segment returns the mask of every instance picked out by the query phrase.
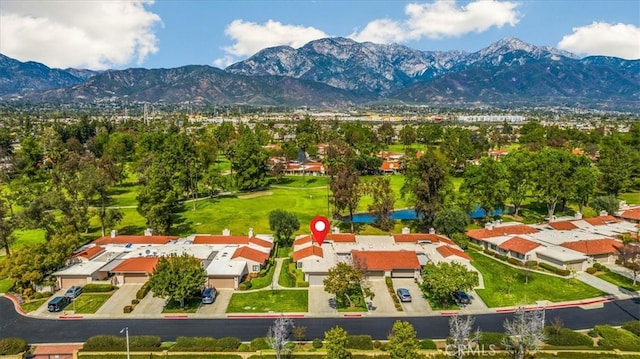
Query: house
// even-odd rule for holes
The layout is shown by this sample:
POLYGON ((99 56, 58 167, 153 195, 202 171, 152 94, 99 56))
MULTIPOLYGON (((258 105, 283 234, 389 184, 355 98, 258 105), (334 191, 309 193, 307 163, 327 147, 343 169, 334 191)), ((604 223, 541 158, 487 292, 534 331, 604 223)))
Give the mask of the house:
POLYGON ((627 221, 634 223, 639 223, 640 225, 640 206, 636 206, 638 207, 632 207, 628 209, 626 209, 620 212, 619 217, 627 221))
POLYGON ((355 250, 351 252, 354 265, 356 265, 370 278, 398 277, 407 278, 420 278, 421 266, 417 258, 417 253, 413 251, 359 251, 355 250))
POLYGON ((568 248, 581 253, 600 263, 614 263, 618 253, 618 248, 622 247, 622 243, 618 240, 609 238, 602 238, 604 239, 588 240, 583 240, 568 242, 561 244, 562 247, 568 248))
POLYGON ((137 257, 132 258, 127 258, 110 270, 111 273, 115 274, 115 284, 118 285, 136 283, 143 283, 147 282, 149 276, 153 271, 159 259, 158 257, 137 257))

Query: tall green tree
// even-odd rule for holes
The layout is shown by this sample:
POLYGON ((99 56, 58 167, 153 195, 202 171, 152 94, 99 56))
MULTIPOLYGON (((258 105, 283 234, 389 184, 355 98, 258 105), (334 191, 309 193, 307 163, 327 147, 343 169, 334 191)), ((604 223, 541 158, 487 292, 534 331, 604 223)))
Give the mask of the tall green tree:
POLYGON ((589 165, 585 158, 573 155, 563 150, 551 149, 545 149, 536 155, 534 175, 535 191, 538 197, 547 207, 547 215, 550 220, 553 217, 557 206, 560 201, 571 198, 575 190, 575 174, 578 167, 589 165))
POLYGON ((327 354, 326 359, 351 359, 351 353, 346 349, 347 344, 348 334, 342 327, 336 326, 324 333, 325 338, 327 354))
POLYGON ((354 232, 353 215, 356 209, 362 194, 360 186, 360 180, 358 171, 352 165, 344 165, 331 177, 329 185, 332 194, 331 201, 334 206, 334 215, 339 216, 343 210, 347 209, 351 225, 351 232, 354 232))
POLYGON ((443 208, 448 197, 452 192, 452 188, 448 172, 449 164, 447 160, 441 153, 433 149, 426 152, 422 157, 413 159, 408 161, 405 176, 405 181, 401 190, 401 194, 403 198, 407 198, 408 202, 412 204, 418 217, 421 218, 422 226, 427 229, 432 226, 435 214, 443 208))
POLYGON ((533 188, 533 173, 535 168, 534 157, 532 153, 526 150, 518 150, 511 152, 501 159, 506 167, 506 180, 508 184, 508 189, 509 197, 514 208, 514 215, 517 217, 522 204, 526 197, 528 192, 533 188))
POLYGON ((174 214, 178 207, 178 202, 179 198, 172 184, 171 180, 172 174, 170 169, 165 164, 160 161, 154 161, 154 163, 149 167, 140 181, 142 186, 136 199, 138 203, 137 211, 146 219, 147 226, 157 233, 168 234, 173 224, 174 214))
POLYGON ((387 350, 391 359, 414 359, 418 357, 419 344, 416 336, 416 332, 412 324, 410 322, 397 320, 394 324, 388 338, 389 341, 387 346, 387 350))
POLYGON ((469 216, 461 209, 453 207, 448 207, 435 213, 433 224, 438 233, 441 233, 450 238, 457 233, 463 233, 466 231, 466 227, 469 222, 469 216))
POLYGON ((579 212, 583 213, 583 207, 587 205, 592 196, 595 192, 597 187, 597 182, 598 176, 596 167, 582 166, 577 168, 573 176, 575 178, 574 187, 574 191, 571 199, 578 205, 579 212))
POLYGON ((406 147, 410 146, 412 144, 416 141, 416 131, 413 127, 409 125, 406 125, 400 130, 399 134, 402 144, 406 147))
POLYGON ((492 218, 494 210, 503 209, 508 195, 508 184, 506 165, 491 158, 486 157, 481 160, 479 165, 466 167, 464 175, 464 180, 461 186, 460 191, 468 195, 471 200, 478 203, 485 212, 485 218, 492 218))
POLYGON ((478 273, 470 270, 465 266, 459 263, 453 262, 442 262, 437 264, 429 263, 424 266, 423 273, 423 288, 434 297, 434 299, 442 303, 446 303, 451 301, 451 295, 458 290, 469 290, 479 285, 479 280, 478 273))
POLYGON ((390 122, 386 122, 381 125, 377 128, 378 137, 387 145, 391 144, 395 136, 396 132, 393 126, 390 122))
POLYGON ((370 194, 372 198, 372 202, 368 207, 369 212, 375 219, 375 223, 381 230, 386 231, 393 229, 393 221, 390 217, 394 209, 395 195, 391 187, 389 177, 383 177, 377 176, 370 182, 366 184, 366 192, 370 194))
POLYGON ((364 276, 361 270, 355 266, 354 266, 341 262, 329 270, 327 275, 323 282, 326 292, 335 295, 338 302, 344 303, 348 303, 350 308, 355 305, 350 296, 359 294, 362 290, 361 284, 362 285, 364 276))
POLYGON ((269 217, 269 222, 270 230, 273 231, 277 241, 281 246, 290 246, 292 235, 301 227, 298 218, 292 213, 281 209, 277 209, 270 212, 269 217))
POLYGON ((239 190, 246 190, 259 188, 267 184, 268 169, 267 162, 268 157, 265 151, 259 143, 254 133, 248 127, 242 130, 242 134, 235 147, 228 150, 233 153, 231 165, 235 173, 236 183, 239 190))
POLYGON ((173 253, 166 257, 160 257, 149 279, 149 287, 155 297, 167 297, 172 300, 180 302, 180 308, 184 307, 185 300, 192 298, 200 292, 205 284, 206 276, 206 272, 199 259, 185 253, 179 256, 173 253))
POLYGON ((603 143, 600 149, 600 158, 598 162, 598 167, 601 175, 600 182, 600 188, 609 194, 617 196, 621 192, 627 190, 631 184, 631 175, 634 167, 633 156, 631 148, 623 143, 617 135, 603 139, 603 143))
POLYGON ((8 206, 5 200, 0 196, 0 247, 4 248, 6 256, 10 256, 10 248, 11 244, 15 242, 16 239, 13 233, 15 226, 15 220, 9 217, 9 213, 8 206))

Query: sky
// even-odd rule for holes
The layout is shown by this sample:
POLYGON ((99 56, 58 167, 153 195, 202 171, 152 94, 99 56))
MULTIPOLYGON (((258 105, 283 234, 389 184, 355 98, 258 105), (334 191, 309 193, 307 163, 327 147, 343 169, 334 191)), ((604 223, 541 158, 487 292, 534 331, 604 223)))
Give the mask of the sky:
POLYGON ((460 50, 475 52, 503 38, 514 37, 537 46, 551 46, 583 56, 602 55, 631 59, 640 59, 640 0, 430 0, 424 1, 376 0, 237 0, 233 1, 219 0, 0 0, 0 53, 22 61, 37 61, 56 68, 119 69, 134 67, 165 68, 197 64, 224 67, 247 58, 266 47, 286 45, 298 48, 310 41, 326 37, 347 37, 360 42, 396 43, 424 51, 460 50))

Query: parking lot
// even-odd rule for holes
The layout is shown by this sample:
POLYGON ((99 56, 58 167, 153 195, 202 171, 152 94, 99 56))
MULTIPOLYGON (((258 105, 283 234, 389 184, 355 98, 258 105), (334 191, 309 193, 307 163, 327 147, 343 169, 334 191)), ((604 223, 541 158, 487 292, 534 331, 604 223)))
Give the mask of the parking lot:
POLYGON ((393 284, 395 289, 402 288, 408 289, 412 297, 412 302, 405 302, 401 303, 404 310, 407 314, 411 314, 424 315, 429 314, 433 312, 423 295, 423 294, 417 283, 411 278, 393 278, 393 284))

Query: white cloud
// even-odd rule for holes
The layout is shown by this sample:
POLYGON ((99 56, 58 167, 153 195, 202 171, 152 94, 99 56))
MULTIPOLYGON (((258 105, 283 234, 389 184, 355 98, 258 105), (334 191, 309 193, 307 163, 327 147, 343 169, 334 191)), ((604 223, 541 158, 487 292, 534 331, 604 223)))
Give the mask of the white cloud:
POLYGON ((0 11, 0 52, 6 55, 23 61, 30 60, 41 62, 53 67, 64 68, 68 67, 102 69, 127 64, 134 60, 140 64, 150 54, 157 52, 157 39, 153 31, 154 25, 162 23, 159 16, 147 10, 145 6, 152 4, 154 0, 106 1, 38 1, 2 0, 0 11))
POLYGON ((557 48, 580 54, 613 56, 628 59, 640 59, 640 28, 631 24, 611 24, 603 22, 595 22, 590 25, 574 28, 572 34, 565 35, 559 43, 557 48))
POLYGON ((355 32, 347 37, 359 42, 388 43, 393 42, 402 42, 407 40, 409 34, 407 32, 398 22, 388 19, 378 19, 368 23, 364 29, 358 32, 355 32))

